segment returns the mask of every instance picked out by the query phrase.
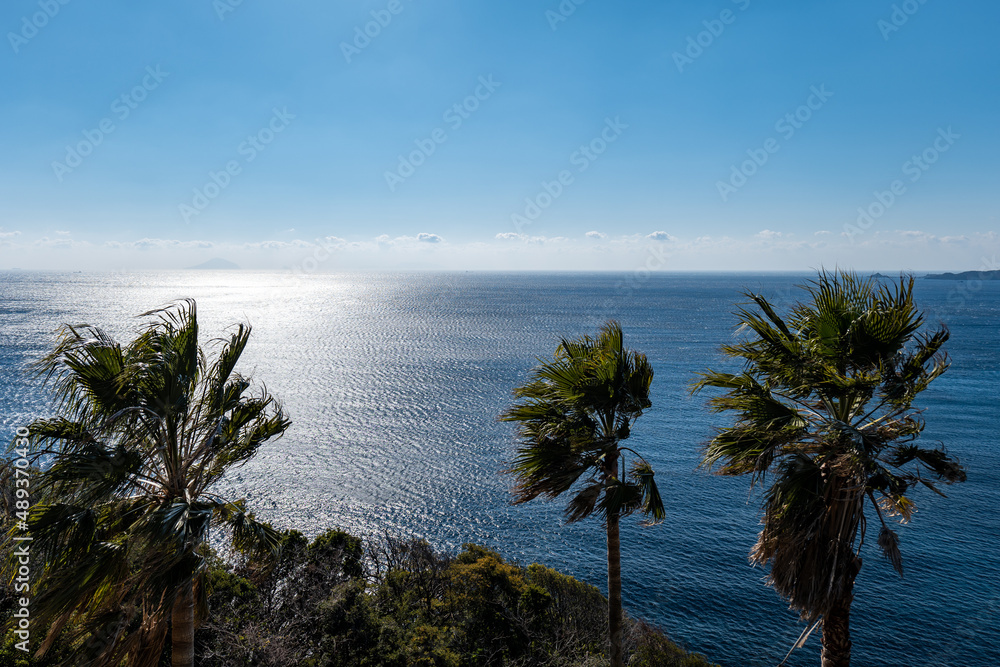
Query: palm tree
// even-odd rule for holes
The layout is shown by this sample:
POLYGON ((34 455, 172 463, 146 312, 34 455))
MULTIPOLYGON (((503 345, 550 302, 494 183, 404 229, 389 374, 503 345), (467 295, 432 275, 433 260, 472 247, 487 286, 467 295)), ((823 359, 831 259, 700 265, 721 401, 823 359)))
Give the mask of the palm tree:
POLYGON ((707 371, 694 385, 694 392, 709 386, 726 390, 709 401, 714 412, 735 411, 736 423, 720 430, 704 449, 704 464, 724 475, 751 475, 751 487, 773 475, 764 495, 762 529, 749 557, 754 564, 771 564, 768 581, 813 628, 822 622, 822 664, 826 667, 844 667, 850 664, 851 645, 849 625, 853 586, 861 565, 860 550, 866 535, 866 507, 870 506, 880 525, 878 547, 901 576, 903 571, 898 536, 885 520, 893 516, 906 523, 916 509, 909 492, 920 484, 938 492, 934 481, 949 483, 965 481, 965 470, 939 446, 928 448, 916 443, 925 423, 913 402, 922 391, 948 368, 948 358, 941 350, 949 335, 946 328, 922 332, 923 316, 914 305, 912 276, 886 285, 850 273, 824 273, 804 287, 809 301, 796 304, 784 320, 761 294, 745 293, 757 309, 737 311, 741 327, 749 333, 743 341, 721 347, 725 354, 745 362, 741 373, 707 371))
POLYGON ((651 466, 633 450, 621 444, 629 437, 633 423, 651 404, 648 395, 654 372, 644 355, 624 348, 622 328, 614 320, 604 325, 595 339, 587 336, 572 341, 562 340, 551 361, 539 360, 540 364, 532 371, 529 382, 513 391, 518 401, 500 416, 503 421, 517 422, 519 442, 516 457, 507 472, 515 476, 514 503, 525 503, 539 496, 554 498, 575 489, 564 513, 568 522, 576 522, 596 512, 604 521, 607 533, 608 601, 611 666, 623 665, 619 518, 638 510, 658 522, 665 514, 651 466), (628 475, 624 476, 626 451, 635 457, 628 475), (576 484, 585 475, 589 475, 581 485, 576 484))
POLYGON ((159 664, 169 630, 173 667, 192 666, 196 621, 205 615, 204 551, 212 527, 219 527, 237 550, 259 553, 275 550, 279 536, 269 527, 254 520, 242 500, 229 502, 211 491, 226 471, 247 462, 264 442, 281 435, 290 424, 279 404, 263 390, 249 396, 250 380, 233 371, 249 339, 250 326, 239 324, 224 338, 214 340, 219 353, 210 362, 199 345, 195 301, 187 300, 141 315, 154 318, 124 347, 99 328, 87 325, 62 327, 56 348, 39 362, 39 372, 47 383, 53 383, 60 417, 35 420, 29 427, 34 455, 42 470, 33 485, 38 499, 27 523, 33 538, 32 551, 42 553, 45 565, 34 585, 33 622, 49 629, 38 655, 45 653, 64 629, 79 656, 87 655, 97 666, 153 666, 159 664))

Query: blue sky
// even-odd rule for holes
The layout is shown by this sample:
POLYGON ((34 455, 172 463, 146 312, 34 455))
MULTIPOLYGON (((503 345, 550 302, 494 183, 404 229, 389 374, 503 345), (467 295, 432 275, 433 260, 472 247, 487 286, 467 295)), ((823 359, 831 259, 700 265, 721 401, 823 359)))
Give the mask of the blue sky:
POLYGON ((413 0, 331 3, 314 0, 183 0, 165 5, 74 0, 7 0, 0 11, 0 115, 0 268, 172 268, 222 256, 248 268, 328 270, 375 268, 807 269, 821 264, 894 270, 974 269, 994 263, 998 247, 997 167, 1000 48, 995 37, 1000 5, 983 0, 809 3, 620 1, 500 2, 413 0))

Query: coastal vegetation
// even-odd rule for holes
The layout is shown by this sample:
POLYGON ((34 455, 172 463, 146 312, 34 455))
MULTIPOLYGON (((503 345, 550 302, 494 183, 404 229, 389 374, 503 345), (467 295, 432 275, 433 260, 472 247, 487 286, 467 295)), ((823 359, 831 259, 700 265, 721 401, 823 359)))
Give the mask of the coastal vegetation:
MULTIPOLYGON (((434 552, 425 541, 387 538, 365 546, 360 538, 332 529, 310 541, 295 530, 280 532, 254 519, 243 500, 226 500, 215 493, 212 485, 291 425, 276 400, 234 370, 251 336, 249 326, 239 325, 214 342, 214 356, 199 346, 196 303, 189 300, 141 315, 152 319, 125 346, 94 326, 64 326, 55 349, 35 366, 39 376, 53 388, 59 416, 35 420, 16 438, 12 454, 29 462, 20 471, 13 458, 0 464, 4 541, 0 615, 10 630, 25 593, 12 585, 19 566, 17 537, 31 536, 30 641, 21 642, 10 632, 0 652, 0 665, 122 667, 242 666, 507 665, 596 666, 608 664, 608 602, 596 588, 538 564, 522 567, 481 546, 468 545, 456 556, 434 552), (31 509, 25 512, 18 479, 31 478, 31 509)), ((621 349, 621 330, 608 327, 597 349, 579 341, 571 352, 588 355, 588 365, 617 348, 601 372, 625 373, 632 395, 612 412, 613 442, 626 438, 628 426, 646 405, 651 370, 643 357, 621 349)), ((710 665, 704 659, 681 650, 652 625, 623 615, 617 599, 617 653, 634 665, 710 665)), ((650 474, 640 467, 616 513, 627 513, 639 507, 633 492, 641 491, 641 508, 659 517, 662 510, 650 474)), ((581 505, 581 518, 596 509, 581 505)))
MULTIPOLYGON (((566 522, 600 517, 607 535, 608 597, 590 585, 539 564, 521 565, 482 545, 466 544, 458 554, 437 552, 426 541, 390 536, 365 540, 334 528, 310 539, 294 529, 281 531, 255 519, 246 502, 217 495, 218 481, 288 429, 291 422, 275 399, 235 370, 250 337, 249 325, 236 325, 206 349, 199 346, 196 304, 185 300, 142 315, 149 320, 126 345, 94 326, 64 326, 54 350, 35 365, 38 375, 54 392, 57 417, 37 419, 19 431, 6 461, 0 462, 0 518, 6 538, 0 546, 0 618, 7 630, 30 627, 30 642, 8 631, 0 648, 0 666, 193 667, 503 666, 598 667, 711 665, 671 642, 662 631, 622 610, 619 519, 639 511, 653 524, 665 517, 651 464, 626 444, 636 420, 651 407, 652 366, 644 355, 626 347, 621 325, 611 320, 594 335, 561 340, 551 359, 540 360, 500 419, 516 425, 517 446, 506 471, 514 480, 513 501, 567 497, 566 522), (31 577, 28 600, 18 577, 31 577)), ((736 417, 703 448, 703 464, 721 475, 746 476, 763 490, 763 527, 749 558, 768 569, 768 581, 807 622, 798 646, 821 626, 823 667, 843 667, 851 664, 850 611, 869 519, 879 528, 877 546, 901 575, 902 557, 892 520, 908 521, 915 511, 912 490, 965 481, 965 469, 943 449, 917 444, 925 423, 915 400, 947 367, 947 329, 927 330, 913 299, 913 278, 888 283, 847 273, 822 274, 805 288, 805 299, 782 315, 759 293, 737 312, 742 337, 721 350, 742 368, 704 371, 692 390, 715 389, 710 408, 736 417)))
POLYGON ((897 534, 888 523, 894 519, 907 523, 917 509, 910 493, 922 485, 940 494, 935 482, 949 484, 966 480, 966 472, 942 447, 923 447, 916 442, 925 424, 913 401, 949 366, 943 347, 949 336, 946 328, 923 333, 923 318, 914 303, 912 277, 888 284, 846 273, 822 274, 805 288, 807 298, 783 318, 762 295, 747 292, 751 307, 738 310, 739 326, 748 333, 742 341, 722 347, 723 353, 743 363, 741 372, 708 371, 702 374, 693 389, 723 389, 709 401, 714 411, 735 413, 735 424, 720 430, 704 449, 704 463, 723 475, 749 475, 752 485, 765 485, 763 527, 749 558, 756 564, 770 567, 768 581, 812 627, 822 624, 822 667, 847 667, 851 658, 850 615, 854 584, 863 563, 859 553, 868 527, 866 508, 871 511, 879 531, 876 545, 900 575, 904 572, 897 534))
POLYGON ((152 319, 127 346, 93 326, 63 326, 55 349, 38 363, 37 371, 54 389, 59 416, 31 422, 26 435, 31 463, 45 463, 32 484, 34 502, 24 527, 31 536, 30 548, 36 559, 31 624, 47 633, 37 652, 44 656, 59 637, 71 645, 92 648, 91 665, 157 666, 169 635, 173 667, 193 665, 195 620, 206 617, 206 545, 212 528, 229 539, 234 550, 263 555, 278 548, 278 534, 267 525, 255 521, 243 500, 227 500, 214 492, 214 486, 228 470, 252 458, 260 446, 283 433, 290 423, 278 404, 263 389, 250 394, 251 382, 234 371, 252 331, 242 324, 215 342, 219 351, 211 360, 199 346, 196 306, 191 300, 142 314, 152 319))
MULTIPOLYGON (((195 634, 195 664, 201 667, 405 667, 542 666, 559 667, 600 667, 609 664, 606 655, 607 600, 595 587, 538 564, 525 566, 505 560, 495 551, 468 544, 456 556, 435 552, 425 541, 387 538, 368 542, 338 530, 329 530, 310 541, 293 529, 280 534, 278 556, 264 559, 241 556, 226 559, 204 546, 207 613, 195 634)), ((703 657, 685 652, 648 623, 624 616, 624 648, 630 664, 645 667, 714 667, 703 657)), ((16 651, 10 638, 0 650, 0 666, 47 667, 96 664, 90 660, 114 635, 98 632, 80 636, 70 622, 42 658, 16 651)), ((12 606, 12 592, 6 585, 0 592, 0 611, 7 620, 12 606)), ((164 667, 172 663, 169 643, 156 663, 164 667)))

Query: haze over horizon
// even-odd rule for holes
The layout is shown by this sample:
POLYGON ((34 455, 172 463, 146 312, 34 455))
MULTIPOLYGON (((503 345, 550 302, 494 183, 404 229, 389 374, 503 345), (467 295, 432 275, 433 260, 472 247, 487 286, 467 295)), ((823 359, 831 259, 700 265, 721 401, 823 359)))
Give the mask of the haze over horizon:
POLYGON ((836 266, 866 271, 957 271, 998 269, 996 174, 999 51, 992 36, 1000 6, 980 0, 948 5, 930 0, 778 7, 750 0, 674 4, 572 0, 484 5, 382 0, 335 6, 309 0, 283 6, 227 0, 162 7, 113 3, 113 9, 67 0, 11 0, 0 11, 4 44, 0 177, 0 269, 128 270, 185 268, 219 257, 247 268, 317 272, 364 269, 799 270, 836 266))

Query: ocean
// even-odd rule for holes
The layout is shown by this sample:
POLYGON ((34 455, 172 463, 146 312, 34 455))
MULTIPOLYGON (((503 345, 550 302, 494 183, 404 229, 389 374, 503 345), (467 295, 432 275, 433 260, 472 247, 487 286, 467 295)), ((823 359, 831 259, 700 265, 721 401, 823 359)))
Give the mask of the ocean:
MULTIPOLYGON (((628 612, 662 626, 674 639, 726 667, 778 665, 804 626, 764 582, 765 571, 746 560, 759 528, 760 498, 746 479, 720 478, 698 468, 700 446, 730 417, 708 413, 705 394, 692 397, 688 388, 697 370, 731 367, 718 348, 735 337, 735 311, 745 289, 759 291, 785 309, 802 295, 796 286, 816 276, 779 274, 397 273, 307 275, 273 272, 48 273, 0 271, 0 437, 9 442, 18 426, 51 413, 48 395, 22 369, 51 348, 55 330, 63 323, 90 323, 128 340, 145 311, 183 297, 196 298, 203 344, 237 322, 250 321, 254 331, 240 368, 282 401, 294 422, 286 434, 224 480, 223 493, 246 497, 259 516, 280 528, 296 528, 310 535, 334 526, 372 539, 386 534, 423 537, 442 550, 457 551, 466 541, 484 544, 521 563, 542 562, 605 589, 604 535, 598 519, 564 526, 561 501, 510 505, 510 480, 500 472, 514 452, 513 427, 496 421, 538 357, 550 356, 560 338, 592 333, 608 318, 621 321, 628 346, 646 353, 655 370, 650 410, 637 421, 629 444, 653 463, 668 515, 661 525, 640 528, 638 518, 625 519, 622 532, 624 599, 628 612)), ((1000 455, 995 434, 1000 413, 1000 282, 973 283, 917 279, 917 301, 931 322, 949 326, 952 367, 922 395, 927 441, 941 441, 967 466, 968 482, 947 488, 948 499, 917 491, 918 514, 901 531, 905 577, 897 576, 874 548, 875 534, 865 544, 852 615, 855 665, 992 667, 1000 663, 1000 568, 996 559, 1000 533, 1000 455)), ((792 666, 819 664, 819 632, 785 663, 792 666)))

